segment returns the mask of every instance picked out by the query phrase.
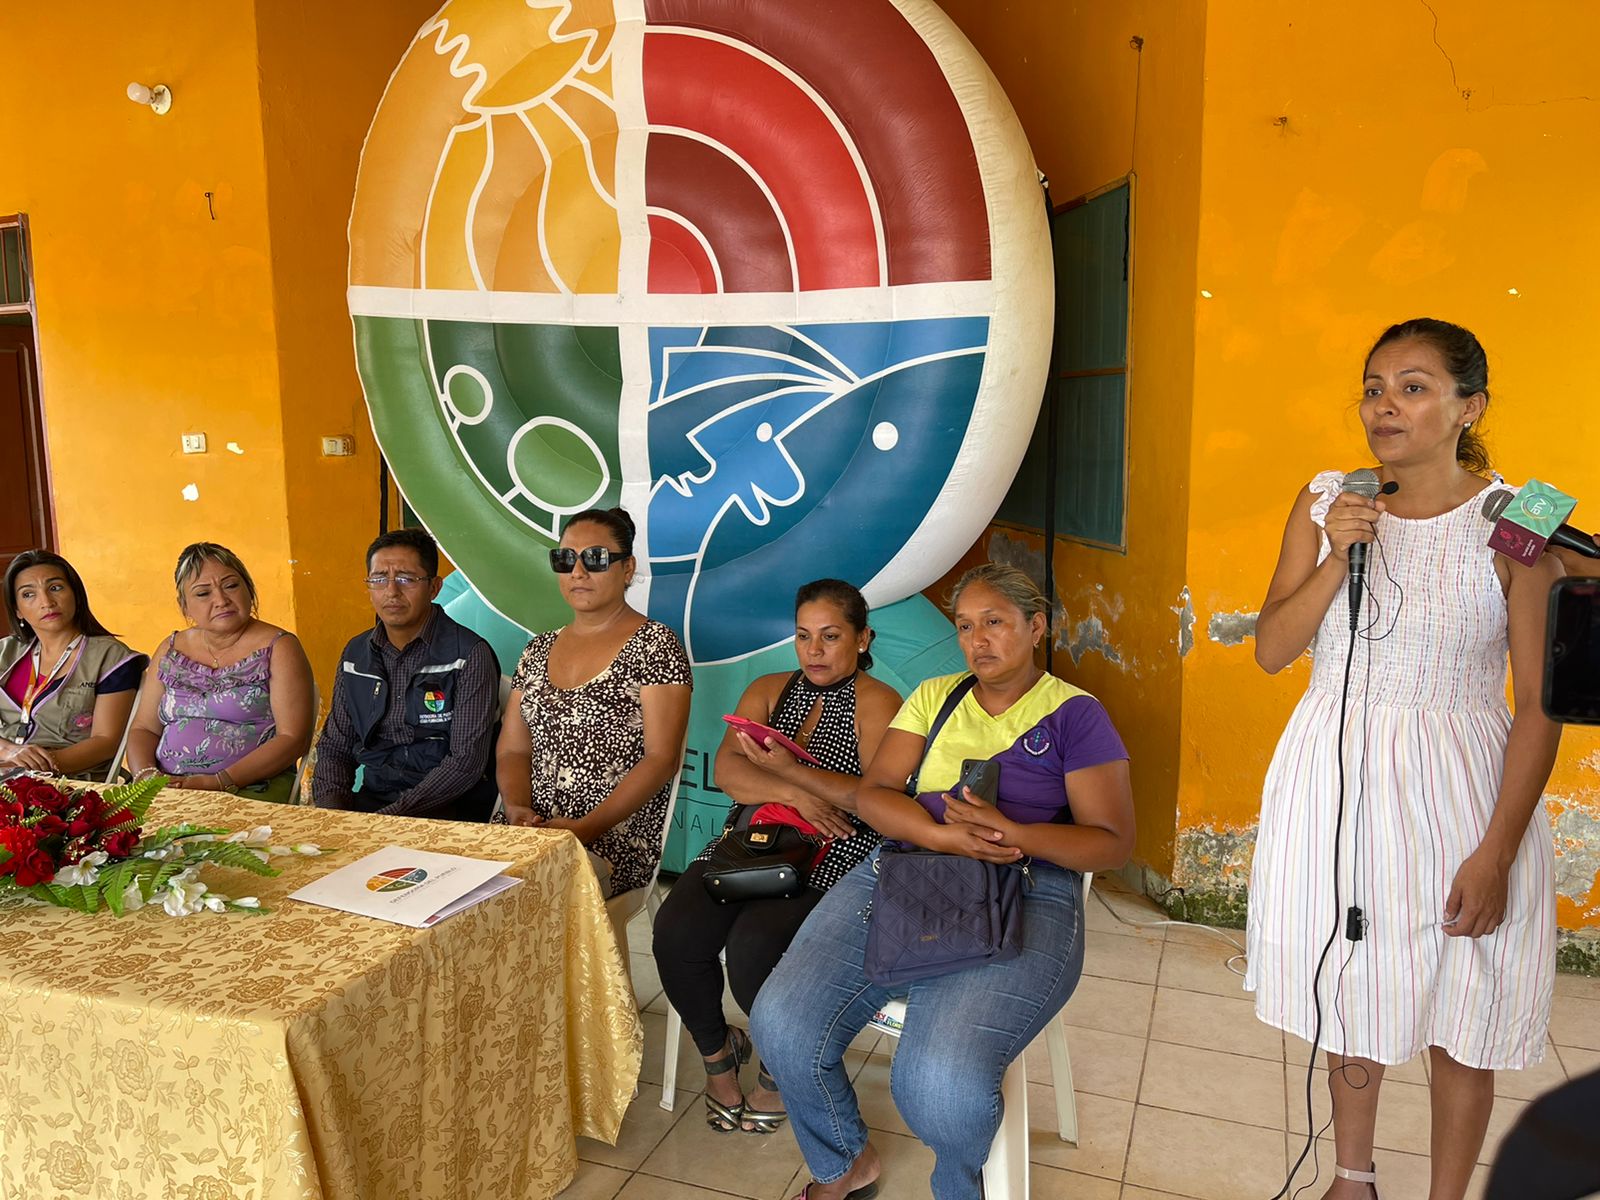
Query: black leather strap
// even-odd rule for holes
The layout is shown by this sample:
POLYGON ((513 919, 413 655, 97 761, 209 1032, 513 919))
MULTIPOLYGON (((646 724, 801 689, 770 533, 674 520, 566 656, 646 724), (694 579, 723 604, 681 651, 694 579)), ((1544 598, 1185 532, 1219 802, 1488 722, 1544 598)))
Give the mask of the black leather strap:
POLYGON ((976 676, 969 674, 957 683, 945 699, 931 724, 925 740, 923 752, 916 769, 908 778, 906 789, 908 795, 916 796, 917 792, 917 784, 923 764, 938 734, 961 700, 973 689, 977 681, 976 676))

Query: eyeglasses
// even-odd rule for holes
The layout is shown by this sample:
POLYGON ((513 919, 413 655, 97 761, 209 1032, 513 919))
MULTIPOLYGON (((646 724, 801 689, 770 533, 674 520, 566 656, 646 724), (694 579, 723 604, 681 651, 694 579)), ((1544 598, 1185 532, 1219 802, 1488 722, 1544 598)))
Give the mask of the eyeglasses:
POLYGON ((549 551, 551 571, 560 574, 571 573, 580 560, 586 571, 593 573, 606 572, 611 565, 631 557, 602 546, 591 546, 579 551, 569 548, 554 548, 549 551))
POLYGON ((378 574, 367 576, 364 581, 369 590, 381 591, 393 584, 404 590, 408 590, 430 581, 434 576, 421 576, 403 573, 391 576, 378 574))

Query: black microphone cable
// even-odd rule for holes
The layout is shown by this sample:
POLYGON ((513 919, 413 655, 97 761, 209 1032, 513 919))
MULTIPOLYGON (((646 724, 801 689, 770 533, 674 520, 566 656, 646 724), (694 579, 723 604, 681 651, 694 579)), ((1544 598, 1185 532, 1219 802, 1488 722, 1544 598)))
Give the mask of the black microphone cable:
MULTIPOLYGON (((1341 910, 1339 893, 1342 840, 1347 784, 1345 735, 1347 730, 1353 660, 1358 639, 1366 642, 1367 658, 1363 687, 1362 722, 1362 768, 1352 835, 1358 838, 1364 806, 1368 742, 1372 642, 1384 640, 1395 631, 1404 601, 1404 590, 1390 570, 1381 539, 1373 537, 1385 575, 1398 597, 1387 628, 1375 637, 1367 635, 1382 619, 1382 607, 1364 581, 1362 589, 1373 609, 1373 616, 1364 630, 1351 621, 1342 685, 1338 734, 1338 785, 1336 802, 1331 884, 1334 898, 1334 923, 1317 961, 1312 983, 1314 1022, 1305 1080, 1307 1141, 1288 1171, 1283 1186, 1270 1200, 1282 1200, 1294 1186, 1292 1180, 1309 1155, 1315 1171, 1311 1180, 1294 1189, 1294 1196, 1315 1185, 1321 1174, 1316 1146, 1333 1122, 1332 1113, 1320 1129, 1316 1128, 1313 1091, 1324 1016, 1320 993, 1320 982, 1329 957, 1342 932, 1365 935, 1366 919, 1353 906, 1348 915, 1341 910)), ((1341 1045, 1348 1045, 1342 1002, 1342 978, 1352 959, 1359 936, 1350 938, 1350 946, 1335 976, 1334 1009, 1341 1025, 1341 1045)), ((1337 1068, 1349 1083, 1353 1072, 1368 1076, 1366 1069, 1346 1062, 1337 1068)), ((1370 1085, 1369 1076, 1349 1085, 1360 1089, 1370 1085)), ((1353 867, 1353 888, 1361 865, 1357 855, 1353 867)))
POLYGON ((1338 784, 1335 814, 1331 884, 1334 902, 1334 924, 1318 957, 1312 983, 1314 1018, 1306 1075, 1305 1094, 1308 1133, 1306 1143, 1297 1159, 1290 1165, 1283 1185, 1270 1200, 1281 1200, 1290 1194, 1294 1177, 1313 1149, 1321 1133, 1315 1129, 1313 1090, 1316 1059, 1320 1042, 1324 1016, 1320 994, 1320 982, 1329 957, 1340 935, 1342 925, 1339 902, 1339 876, 1346 787, 1345 746, 1351 675, 1358 634, 1353 627, 1350 632, 1344 670, 1338 729, 1338 784))

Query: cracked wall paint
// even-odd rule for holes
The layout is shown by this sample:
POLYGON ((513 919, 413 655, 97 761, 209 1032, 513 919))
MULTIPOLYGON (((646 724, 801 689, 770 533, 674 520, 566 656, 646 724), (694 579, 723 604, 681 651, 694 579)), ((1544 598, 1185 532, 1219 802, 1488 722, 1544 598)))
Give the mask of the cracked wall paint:
POLYGON ((1226 646, 1239 645, 1248 638, 1253 638, 1259 614, 1258 612, 1213 613, 1208 621, 1208 637, 1213 641, 1226 646))
POLYGON ((1169 609, 1179 617, 1179 629, 1177 640, 1180 658, 1186 657, 1193 648, 1194 640, 1193 629, 1195 622, 1195 613, 1189 588, 1185 586, 1179 594, 1180 604, 1169 609))
POLYGON ((1559 796, 1547 794, 1546 803, 1552 815, 1555 852, 1555 883, 1557 895, 1571 902, 1585 919, 1600 917, 1600 887, 1596 884, 1600 871, 1600 813, 1559 796))
POLYGON ((1087 653, 1099 653, 1112 663, 1121 666, 1122 660, 1120 653, 1110 641, 1106 627, 1097 616, 1091 616, 1080 621, 1073 627, 1070 642, 1064 641, 1064 636, 1060 635, 1056 639, 1058 648, 1065 648, 1076 666, 1087 653))
MULTIPOLYGON (((1126 605, 1121 594, 1106 595, 1103 583, 1095 583, 1079 589, 1071 598, 1075 608, 1087 607, 1090 611, 1088 616, 1073 622, 1066 603, 1059 595, 1053 598, 1053 644, 1055 649, 1066 651, 1076 667, 1086 654, 1097 653, 1124 671, 1129 668, 1111 639, 1107 621, 1114 622, 1123 615, 1126 605)), ((1038 549, 1002 530, 993 530, 986 547, 990 561, 1016 567, 1026 573, 1042 590, 1044 585, 1044 561, 1042 548, 1038 549)))

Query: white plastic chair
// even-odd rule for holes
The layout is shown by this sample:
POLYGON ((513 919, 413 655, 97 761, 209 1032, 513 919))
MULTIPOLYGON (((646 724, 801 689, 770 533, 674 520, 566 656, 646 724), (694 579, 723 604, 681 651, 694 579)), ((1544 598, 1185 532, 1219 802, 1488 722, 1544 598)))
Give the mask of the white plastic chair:
MULTIPOLYGON (((497 710, 503 722, 510 696, 513 690, 512 680, 507 676, 501 674, 499 682, 497 710)), ((503 797, 497 792, 490 814, 490 821, 504 812, 504 806, 503 797)), ((496 749, 492 746, 490 752, 492 760, 496 749)))
MULTIPOLYGON (((660 872, 661 853, 657 855, 657 864, 646 887, 632 889, 605 901, 607 914, 612 924, 621 950, 624 963, 631 979, 631 953, 627 938, 627 927, 636 916, 648 908, 652 919, 661 902, 655 896, 657 879, 660 872)), ((660 849, 662 853, 672 828, 672 820, 681 786, 683 752, 681 748, 677 759, 681 765, 672 778, 662 829, 660 849)))
MULTIPOLYGON (((311 761, 315 740, 300 759, 294 778, 290 803, 302 806, 305 802, 303 795, 303 784, 311 761)), ((313 731, 315 732, 317 718, 320 712, 320 693, 314 678, 312 684, 312 715, 313 731)))
MULTIPOLYGON (((1026 1198, 1028 1185, 1028 1130, 1025 1068, 1020 1057, 1004 1075, 1001 1089, 1006 1108, 1001 1128, 997 1133, 983 1176, 989 1196, 1026 1198), (1008 1190, 1014 1185, 1021 1188, 1017 1191, 1008 1190)), ((1062 1141, 1077 1147, 1079 1135, 1072 1071, 1066 1036, 1065 1007, 1039 1035, 1045 1039, 1051 1065, 1051 1077, 1056 1097, 1058 1135, 1062 1141)), ((675 1102, 678 1048, 682 1032, 682 1018, 669 1003, 665 1035, 661 1108, 672 1112, 675 1102)), ((868 1025, 896 1038, 900 1037, 905 1010, 904 1001, 893 1000, 883 1006, 868 1025)), ((1083 904, 1087 903, 1094 873, 1084 872, 1082 886, 1083 904)))
POLYGON ((112 759, 104 782, 109 785, 116 783, 124 762, 129 738, 144 687, 143 678, 136 690, 133 706, 126 721, 122 736, 112 759))
MULTIPOLYGON (((1028 1200, 1030 1184, 1029 1133, 1025 1055, 1015 1059, 1003 1076, 1001 1093, 1004 1104, 1003 1118, 983 1170, 984 1193, 987 1197, 1028 1200)), ((1056 1094, 1058 1133, 1062 1141, 1078 1146, 1077 1113, 1066 1036, 1065 1005, 1038 1036, 1045 1038, 1051 1062, 1052 1081, 1056 1094)), ((876 1014, 868 1026, 899 1039, 905 1016, 905 1001, 891 1000, 876 1014)), ((1092 872, 1083 873, 1082 896, 1086 902, 1092 886, 1092 872)))

